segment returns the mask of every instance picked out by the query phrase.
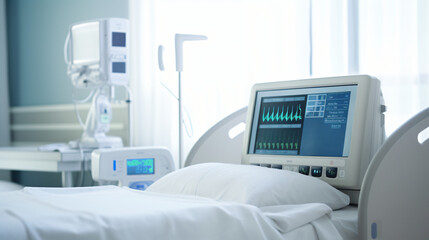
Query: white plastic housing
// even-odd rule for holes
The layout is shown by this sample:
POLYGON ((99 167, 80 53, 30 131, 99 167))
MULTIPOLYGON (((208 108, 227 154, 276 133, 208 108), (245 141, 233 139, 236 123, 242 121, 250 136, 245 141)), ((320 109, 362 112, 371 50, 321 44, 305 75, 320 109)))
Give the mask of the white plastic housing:
POLYGON ((259 164, 262 166, 281 166, 282 169, 297 171, 300 165, 323 167, 323 173, 319 178, 340 189, 351 190, 359 190, 366 170, 371 159, 384 140, 384 118, 382 117, 384 109, 381 104, 381 98, 380 82, 375 78, 364 75, 357 76, 336 77, 267 83, 257 84, 252 88, 244 136, 244 144, 242 150, 242 163, 247 164, 259 164), (252 123, 254 116, 257 92, 261 91, 289 89, 302 89, 322 87, 349 86, 352 85, 357 86, 354 108, 353 118, 347 121, 352 123, 351 130, 351 134, 350 147, 348 151, 348 156, 342 157, 309 156, 291 155, 275 155, 249 154, 249 147, 251 139, 252 123), (325 171, 326 167, 338 168, 338 175, 334 178, 327 178, 325 171))
POLYGON ((175 34, 175 47, 176 67, 176 71, 178 72, 182 72, 183 70, 183 43, 186 41, 207 40, 207 37, 203 35, 182 34, 175 34))
POLYGON ((128 84, 129 72, 128 60, 129 56, 129 23, 128 19, 110 18, 80 23, 72 25, 70 29, 70 39, 68 43, 70 48, 68 52, 70 55, 70 59, 66 59, 69 63, 70 67, 69 74, 75 87, 97 87, 105 84, 114 85, 124 85, 128 84))
POLYGON ((138 189, 144 189, 163 176, 175 170, 175 168, 172 156, 168 149, 161 147, 136 147, 132 148, 97 149, 92 152, 91 162, 92 176, 95 181, 119 181, 120 185, 138 189), (151 172, 142 173, 138 174, 130 172, 127 162, 134 160, 148 160, 146 159, 153 160, 152 168, 151 172))
POLYGON ((380 240, 397 239, 427 239, 429 235, 429 209, 427 205, 429 201, 429 192, 427 191, 429 179, 428 171, 429 167, 429 142, 427 138, 419 139, 419 136, 429 128, 429 107, 406 122, 390 136, 376 154, 370 164, 363 181, 359 204, 358 227, 359 239, 376 239, 380 240))

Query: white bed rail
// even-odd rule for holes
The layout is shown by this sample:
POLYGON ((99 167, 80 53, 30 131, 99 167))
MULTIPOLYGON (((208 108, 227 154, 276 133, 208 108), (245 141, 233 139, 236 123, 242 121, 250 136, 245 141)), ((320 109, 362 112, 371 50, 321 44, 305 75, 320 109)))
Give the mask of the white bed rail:
POLYGON ((368 168, 364 178, 359 203, 359 239, 427 239, 429 235, 429 186, 429 140, 422 136, 422 132, 427 132, 429 125, 429 107, 411 119, 390 136, 374 157, 368 168))
POLYGON ((200 163, 215 162, 241 164, 241 155, 247 111, 247 107, 244 107, 223 119, 207 131, 195 144, 188 155, 184 167, 200 163))

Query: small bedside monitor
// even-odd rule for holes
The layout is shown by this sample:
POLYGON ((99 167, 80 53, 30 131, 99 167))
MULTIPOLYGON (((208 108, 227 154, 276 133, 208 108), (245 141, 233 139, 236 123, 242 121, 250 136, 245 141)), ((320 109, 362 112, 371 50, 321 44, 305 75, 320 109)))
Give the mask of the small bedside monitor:
POLYGON ((242 157, 242 163, 294 171, 310 176, 319 178, 340 189, 349 190, 359 190, 368 165, 373 156, 384 140, 384 122, 382 100, 379 80, 368 75, 351 76, 312 79, 256 84, 252 89, 247 118, 242 157))

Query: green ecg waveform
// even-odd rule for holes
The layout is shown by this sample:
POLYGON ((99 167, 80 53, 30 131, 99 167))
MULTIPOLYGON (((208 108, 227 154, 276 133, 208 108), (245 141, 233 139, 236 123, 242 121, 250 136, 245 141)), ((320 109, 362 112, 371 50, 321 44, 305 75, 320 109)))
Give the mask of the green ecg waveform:
POLYGON ((298 142, 293 141, 287 142, 265 142, 261 141, 256 143, 257 149, 279 150, 298 150, 298 142))
POLYGON ((280 107, 277 108, 277 112, 275 111, 275 107, 272 108, 272 112, 270 112, 270 108, 269 107, 266 114, 265 112, 266 110, 264 106, 263 112, 262 119, 263 122, 276 121, 295 121, 302 120, 302 112, 301 105, 299 104, 294 113, 293 105, 289 113, 289 105, 287 108, 285 113, 284 105, 282 108, 280 113, 280 107))

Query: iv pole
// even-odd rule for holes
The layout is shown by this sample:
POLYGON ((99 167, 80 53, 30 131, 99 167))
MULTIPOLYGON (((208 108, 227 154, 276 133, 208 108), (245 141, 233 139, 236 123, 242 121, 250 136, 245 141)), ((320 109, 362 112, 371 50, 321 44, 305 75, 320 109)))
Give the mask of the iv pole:
POLYGON ((202 35, 180 34, 175 34, 175 48, 176 66, 176 70, 178 73, 178 90, 179 124, 179 169, 182 168, 183 137, 183 131, 182 127, 183 119, 182 98, 181 77, 181 73, 183 70, 183 42, 188 41, 203 40, 207 40, 207 37, 202 35))

